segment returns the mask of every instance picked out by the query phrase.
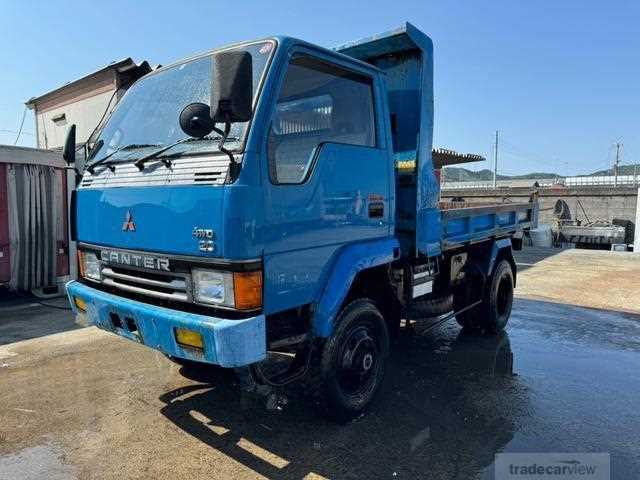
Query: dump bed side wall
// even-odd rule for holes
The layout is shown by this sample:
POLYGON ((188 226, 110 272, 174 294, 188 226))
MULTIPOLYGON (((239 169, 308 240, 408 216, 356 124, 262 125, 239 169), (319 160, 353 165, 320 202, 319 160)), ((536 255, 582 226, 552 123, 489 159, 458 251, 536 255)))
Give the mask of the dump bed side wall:
POLYGON ((535 224, 535 203, 525 203, 521 204, 505 204, 460 208, 447 208, 442 211, 442 245, 444 250, 456 248, 466 244, 478 242, 492 238, 511 236, 516 232, 530 227, 535 224))

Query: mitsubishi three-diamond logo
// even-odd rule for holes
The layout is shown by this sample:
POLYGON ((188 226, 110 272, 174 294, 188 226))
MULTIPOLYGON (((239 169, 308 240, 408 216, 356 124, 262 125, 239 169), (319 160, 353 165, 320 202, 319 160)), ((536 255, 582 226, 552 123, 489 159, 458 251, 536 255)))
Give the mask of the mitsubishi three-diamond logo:
POLYGON ((136 229, 134 221, 130 211, 127 211, 125 219, 125 222, 123 223, 122 230, 125 231, 129 231, 134 232, 136 229))

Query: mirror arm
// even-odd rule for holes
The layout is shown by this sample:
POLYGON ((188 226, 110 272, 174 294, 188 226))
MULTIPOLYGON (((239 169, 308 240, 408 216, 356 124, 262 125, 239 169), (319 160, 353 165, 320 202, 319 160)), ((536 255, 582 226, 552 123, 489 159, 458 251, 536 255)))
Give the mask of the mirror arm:
POLYGON ((224 131, 218 128, 214 125, 212 130, 221 136, 220 141, 218 147, 220 151, 228 155, 232 164, 237 164, 232 152, 225 148, 224 145, 227 139, 230 132, 231 126, 231 122, 229 118, 229 114, 225 112, 225 120, 224 131))
POLYGON ((232 152, 224 147, 224 144, 226 141, 230 132, 231 126, 231 122, 228 113, 225 113, 225 122, 224 131, 218 128, 214 125, 212 130, 221 136, 220 141, 218 147, 220 151, 228 155, 230 162, 229 171, 227 177, 228 177, 228 181, 232 182, 238 177, 240 170, 240 163, 236 161, 235 157, 234 157, 232 152))

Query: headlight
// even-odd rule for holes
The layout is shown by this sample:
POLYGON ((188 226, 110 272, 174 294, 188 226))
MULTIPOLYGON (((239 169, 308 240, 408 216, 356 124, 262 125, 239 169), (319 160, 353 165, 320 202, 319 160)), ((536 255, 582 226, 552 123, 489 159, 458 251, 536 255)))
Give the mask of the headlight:
POLYGON ((79 263, 80 275, 85 278, 93 280, 100 281, 101 279, 101 275, 100 262, 98 258, 95 253, 91 252, 87 252, 79 251, 78 255, 79 257, 79 263))
POLYGON ((224 272, 202 269, 192 269, 192 276, 194 299, 197 303, 203 303, 230 307, 240 310, 252 310, 262 307, 262 271, 242 272, 224 272))
POLYGON ((230 272, 223 272, 200 269, 192 269, 192 275, 194 298, 196 302, 202 303, 235 307, 233 281, 233 274, 230 272))

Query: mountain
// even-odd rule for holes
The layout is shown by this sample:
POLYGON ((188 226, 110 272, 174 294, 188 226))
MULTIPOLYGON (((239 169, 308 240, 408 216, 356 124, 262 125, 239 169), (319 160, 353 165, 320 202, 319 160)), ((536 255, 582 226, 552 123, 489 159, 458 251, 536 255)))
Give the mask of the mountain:
MULTIPOLYGON (((451 166, 444 169, 444 181, 456 182, 463 181, 491 181, 493 178, 493 172, 488 169, 477 171, 472 171, 464 168, 451 166)), ((557 177, 558 175, 554 173, 535 172, 527 174, 512 176, 508 176, 497 174, 497 180, 518 179, 528 179, 551 178, 557 177)))
MULTIPOLYGON (((634 175, 634 167, 637 169, 635 173, 640 174, 640 164, 633 165, 620 165, 618 171, 618 175, 634 175)), ((591 176, 609 176, 614 174, 612 169, 607 169, 605 170, 600 170, 592 173, 591 176)))
MULTIPOLYGON (((453 182, 474 182, 491 181, 493 178, 493 173, 490 169, 485 169, 478 171, 474 171, 459 167, 448 166, 444 168, 444 181, 453 182)), ((497 174, 497 180, 522 179, 537 179, 563 177, 557 173, 541 172, 534 172, 523 175, 509 176, 497 174)), ((619 168, 619 175, 634 175, 634 165, 621 165, 619 168)), ((595 176, 602 176, 613 175, 613 169, 601 170, 586 175, 595 176)), ((637 174, 640 175, 640 164, 636 164, 637 174)))

